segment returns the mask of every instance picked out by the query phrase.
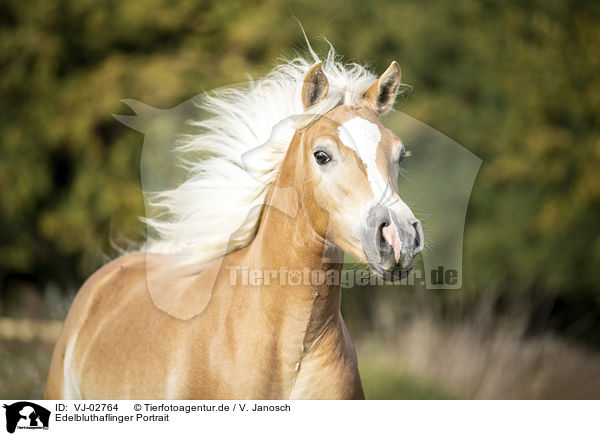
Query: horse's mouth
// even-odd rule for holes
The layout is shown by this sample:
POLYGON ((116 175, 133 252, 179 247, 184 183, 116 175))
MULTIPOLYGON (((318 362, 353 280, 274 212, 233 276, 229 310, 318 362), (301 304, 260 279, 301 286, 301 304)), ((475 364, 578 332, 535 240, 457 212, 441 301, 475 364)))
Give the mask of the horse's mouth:
POLYGON ((406 278, 411 273, 412 269, 412 265, 405 269, 396 268, 389 270, 383 268, 377 265, 369 263, 371 270, 379 277, 383 279, 388 282, 394 282, 402 280, 406 278))

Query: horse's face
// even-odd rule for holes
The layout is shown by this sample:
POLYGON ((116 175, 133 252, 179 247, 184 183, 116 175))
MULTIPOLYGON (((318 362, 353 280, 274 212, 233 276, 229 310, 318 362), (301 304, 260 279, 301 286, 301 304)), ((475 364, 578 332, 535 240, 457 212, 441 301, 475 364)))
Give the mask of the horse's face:
MULTIPOLYGON (((423 250, 424 238, 421 224, 398 194, 398 182, 399 166, 406 152, 400 139, 381 124, 378 118, 392 106, 400 80, 399 67, 394 63, 366 92, 362 103, 354 107, 338 106, 305 130, 302 136, 303 155, 308 175, 304 193, 306 208, 313 227, 321 236, 357 258, 368 263, 374 272, 394 281, 407 275, 417 254, 423 250)), ((303 98, 306 108, 315 103, 314 99, 325 96, 327 83, 318 63, 307 74, 303 98), (311 74, 318 76, 311 81, 311 74)))

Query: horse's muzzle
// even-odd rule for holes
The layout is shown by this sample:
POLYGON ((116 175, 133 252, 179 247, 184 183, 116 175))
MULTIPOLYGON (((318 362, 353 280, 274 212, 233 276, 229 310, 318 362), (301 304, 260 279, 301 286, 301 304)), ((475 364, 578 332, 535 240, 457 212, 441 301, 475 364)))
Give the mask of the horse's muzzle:
POLYGON ((391 209, 377 205, 369 210, 361 239, 363 251, 372 270, 377 274, 387 279, 395 280, 405 277, 410 272, 415 258, 424 248, 424 237, 421 223, 411 214, 404 213, 399 214, 391 209))

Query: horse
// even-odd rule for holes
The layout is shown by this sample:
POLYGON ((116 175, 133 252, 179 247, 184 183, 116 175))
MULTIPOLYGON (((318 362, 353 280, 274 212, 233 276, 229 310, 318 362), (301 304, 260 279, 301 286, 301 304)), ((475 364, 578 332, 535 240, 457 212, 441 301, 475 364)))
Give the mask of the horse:
POLYGON ((364 394, 354 347, 340 311, 341 289, 339 281, 345 252, 367 265, 375 275, 394 282, 407 276, 424 245, 422 225, 398 194, 399 164, 407 153, 401 140, 381 123, 380 117, 392 109, 401 85, 401 71, 395 60, 379 78, 359 64, 343 64, 332 49, 324 59, 299 57, 283 63, 244 90, 226 90, 207 97, 203 107, 215 116, 201 123, 206 131, 183 146, 190 150, 210 150, 213 154, 199 162, 189 162, 191 175, 177 189, 156 194, 156 204, 172 210, 171 216, 148 218, 148 223, 159 236, 139 251, 126 253, 102 266, 83 285, 74 300, 53 353, 45 393, 45 399, 364 399, 364 394))

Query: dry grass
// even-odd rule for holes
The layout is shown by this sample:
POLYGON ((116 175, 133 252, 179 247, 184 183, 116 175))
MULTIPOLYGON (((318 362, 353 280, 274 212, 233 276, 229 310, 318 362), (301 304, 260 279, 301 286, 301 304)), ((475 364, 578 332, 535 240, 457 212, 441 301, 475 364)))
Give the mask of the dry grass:
POLYGON ((53 344, 46 343, 39 341, 26 342, 18 341, 0 341, 0 399, 41 399, 43 395, 53 344))
POLYGON ((392 312, 395 305, 383 304, 377 308, 378 325, 374 332, 360 338, 356 343, 360 359, 373 360, 373 356, 377 356, 377 361, 386 368, 393 368, 397 374, 408 375, 433 383, 443 391, 452 393, 461 398, 472 399, 600 399, 600 353, 566 341, 549 333, 527 336, 524 317, 515 315, 504 318, 493 317, 489 302, 485 302, 475 314, 449 320, 434 310, 418 310, 408 319, 399 323, 392 312))
POLYGON ((49 343, 53 343, 57 339, 62 328, 63 323, 57 320, 45 320, 17 319, 5 317, 0 317, 0 340, 14 340, 24 342, 30 342, 36 340, 49 343))
MULTIPOLYGON (((548 333, 533 336, 526 334, 527 316, 534 309, 525 306, 520 312, 500 317, 493 314, 494 295, 480 303, 478 308, 454 312, 441 309, 437 297, 420 297, 418 293, 378 295, 374 312, 374 324, 368 333, 353 332, 359 358, 360 369, 367 399, 414 399, 453 398, 476 399, 600 399, 600 352, 582 347, 548 333)), ((60 322, 0 318, 0 398, 41 398, 54 340, 60 328, 60 322)), ((350 322, 349 327, 358 326, 358 322, 350 322)))

